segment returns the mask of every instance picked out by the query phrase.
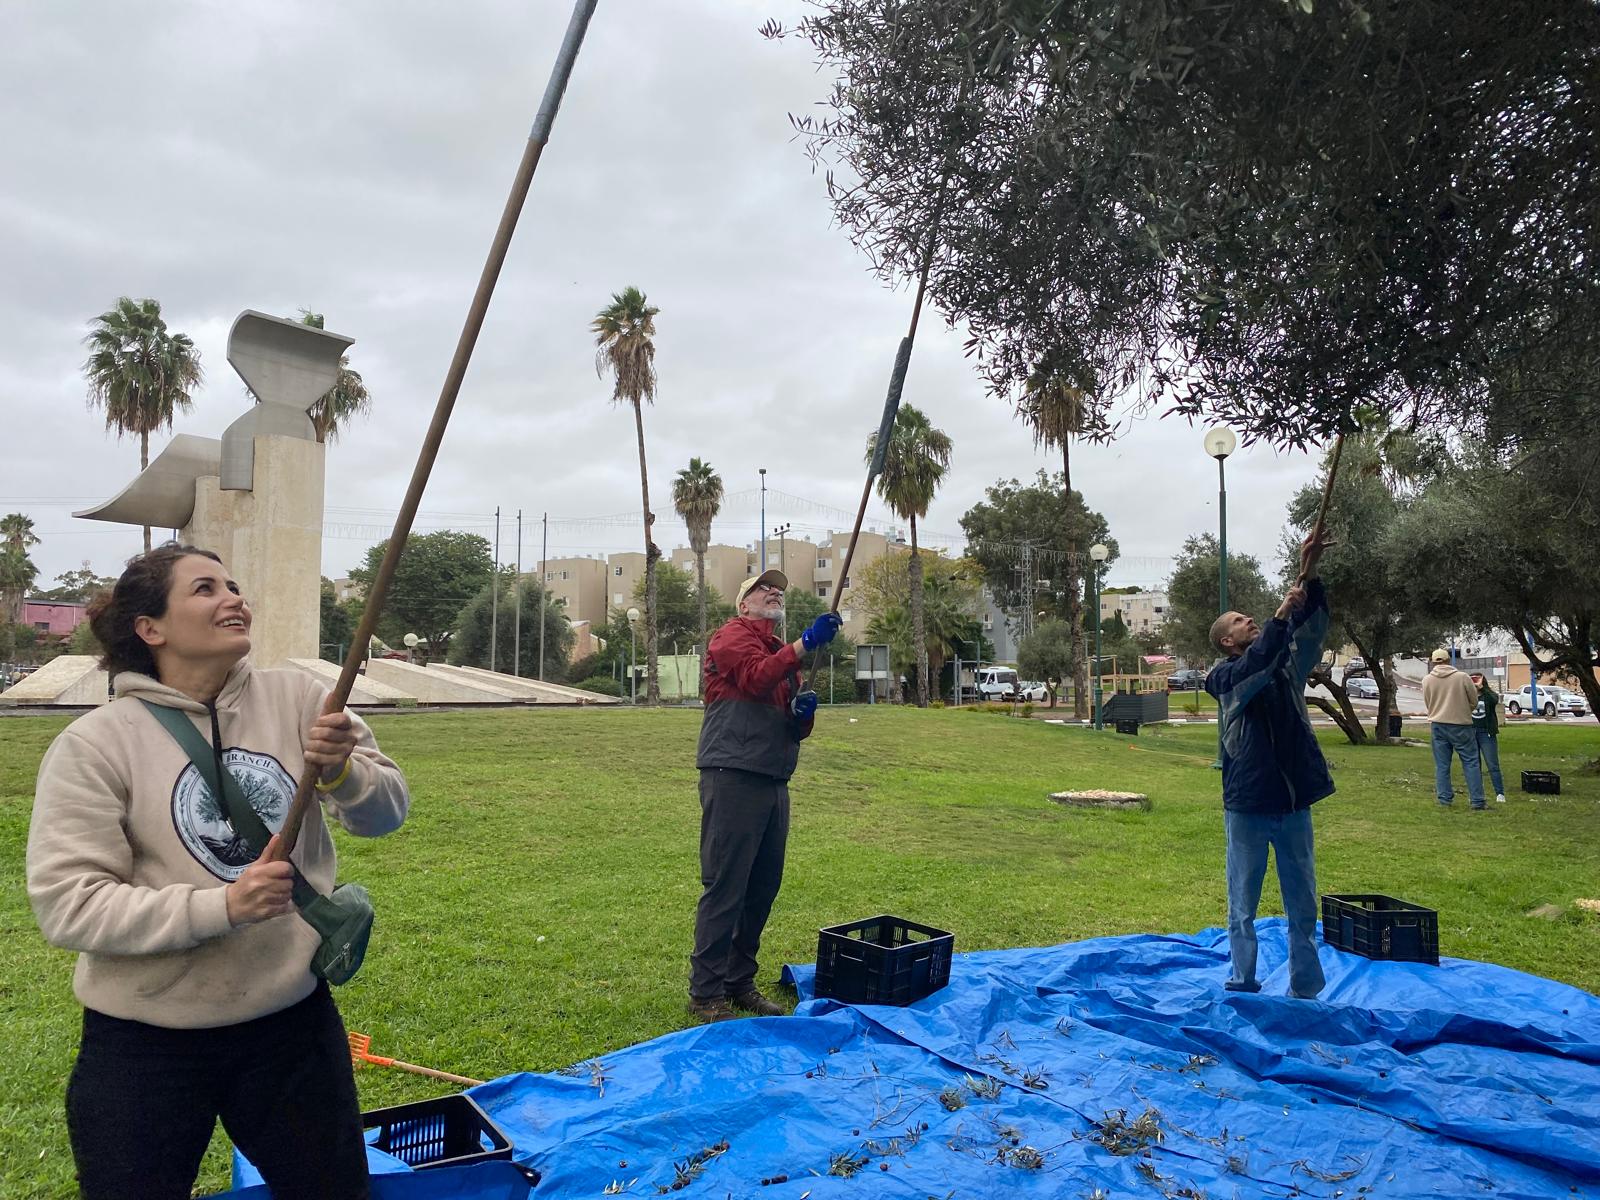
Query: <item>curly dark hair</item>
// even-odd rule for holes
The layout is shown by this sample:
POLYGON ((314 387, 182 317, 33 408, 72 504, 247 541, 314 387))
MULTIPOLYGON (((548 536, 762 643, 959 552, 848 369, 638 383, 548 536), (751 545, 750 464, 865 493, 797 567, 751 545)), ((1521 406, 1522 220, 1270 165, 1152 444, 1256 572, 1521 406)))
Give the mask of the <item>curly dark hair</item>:
POLYGON ((135 622, 139 616, 162 617, 166 613, 174 565, 187 556, 203 556, 221 564, 221 558, 212 551, 173 541, 168 542, 130 560, 112 589, 93 598, 88 606, 87 615, 94 635, 104 651, 99 665, 113 676, 123 672, 136 672, 156 677, 156 664, 150 648, 135 632, 135 622))

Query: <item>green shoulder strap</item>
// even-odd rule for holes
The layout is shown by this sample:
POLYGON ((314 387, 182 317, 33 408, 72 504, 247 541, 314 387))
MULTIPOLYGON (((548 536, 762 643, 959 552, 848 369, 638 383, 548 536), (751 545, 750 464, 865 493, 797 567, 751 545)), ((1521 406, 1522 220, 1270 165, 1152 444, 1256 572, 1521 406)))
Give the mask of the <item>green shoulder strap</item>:
MULTIPOLYGON (((356 883, 338 886, 330 896, 323 896, 293 867, 293 899, 302 919, 316 930, 322 940, 310 964, 312 971, 335 986, 347 982, 358 970, 364 958, 374 920, 373 907, 368 893, 356 883)), ((259 856, 272 836, 240 790, 236 779, 223 767, 218 779, 218 752, 182 712, 144 700, 143 704, 186 753, 218 801, 231 826, 259 856)))
MULTIPOLYGON (((218 753, 182 711, 141 699, 146 709, 168 732, 185 752, 218 802, 230 825, 258 856, 264 850, 272 835, 241 791, 232 773, 223 768, 221 781, 217 777, 218 753)), ((295 867, 294 872, 294 899, 297 907, 303 909, 320 895, 295 867)))

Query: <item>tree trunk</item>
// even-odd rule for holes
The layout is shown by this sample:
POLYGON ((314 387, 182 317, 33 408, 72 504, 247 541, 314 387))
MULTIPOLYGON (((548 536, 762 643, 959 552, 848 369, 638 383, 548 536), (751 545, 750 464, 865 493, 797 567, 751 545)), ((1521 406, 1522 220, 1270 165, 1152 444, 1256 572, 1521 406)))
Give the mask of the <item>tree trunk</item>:
POLYGON ((706 552, 699 550, 694 555, 694 591, 701 607, 701 654, 706 653, 706 552))
MULTIPOLYGON (((141 431, 140 439, 141 461, 141 475, 148 466, 148 431, 141 431)), ((147 525, 143 527, 143 545, 144 553, 148 554, 152 548, 151 527, 147 525)))
POLYGON ((641 399, 636 396, 633 400, 638 445, 644 524, 646 594, 645 598, 647 679, 646 699, 647 705, 656 706, 660 703, 659 677, 658 673, 656 560, 660 554, 652 539, 653 514, 650 508, 641 399))
MULTIPOLYGON (((1068 617, 1070 633, 1069 672, 1073 680, 1074 718, 1083 721, 1089 717, 1087 650, 1087 639, 1083 618, 1083 580, 1078 571, 1076 544, 1075 537, 1070 537, 1068 543, 1067 573, 1068 617)), ((1068 442, 1064 439, 1062 446, 1064 487, 1069 521, 1071 517, 1072 491, 1070 476, 1070 451, 1068 442)))
POLYGON ((911 556, 908 568, 913 637, 917 679, 917 706, 926 709, 929 701, 929 685, 928 681, 929 659, 926 642, 923 603, 923 575, 917 540, 916 519, 914 513, 910 518, 911 546, 911 556))
MULTIPOLYGON (((697 574, 697 590, 700 643, 700 653, 703 665, 707 642, 707 615, 704 552, 696 550, 697 574)), ((697 695, 700 694, 703 683, 703 670, 697 678, 697 695)))
POLYGON ((1308 682, 1326 688, 1334 697, 1337 702, 1337 708, 1324 697, 1314 695, 1307 697, 1307 702, 1315 706, 1330 716, 1352 744, 1363 744, 1369 739, 1343 685, 1334 683, 1327 667, 1318 666, 1309 677, 1308 682))
POLYGON ((1390 714, 1396 709, 1395 696, 1396 689, 1391 658, 1386 657, 1381 660, 1369 660, 1374 679, 1378 686, 1378 704, 1374 740, 1381 745, 1393 744, 1394 740, 1388 734, 1390 714))

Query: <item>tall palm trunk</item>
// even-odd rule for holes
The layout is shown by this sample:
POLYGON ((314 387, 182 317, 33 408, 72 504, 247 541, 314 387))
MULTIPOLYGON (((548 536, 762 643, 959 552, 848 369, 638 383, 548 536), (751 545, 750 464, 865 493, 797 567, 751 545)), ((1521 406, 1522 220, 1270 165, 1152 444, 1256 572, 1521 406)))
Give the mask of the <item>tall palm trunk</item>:
MULTIPOLYGON (((148 468, 148 431, 141 431, 140 438, 141 462, 141 474, 148 468)), ((143 527, 143 544, 144 552, 148 554, 152 548, 151 527, 147 525, 143 527)))
MULTIPOLYGON (((1089 712, 1087 652, 1087 640, 1083 617, 1083 590, 1076 557, 1076 537, 1068 540, 1067 591, 1069 599, 1068 618, 1071 631, 1069 665, 1073 681, 1074 705, 1074 718, 1081 720, 1087 719, 1089 712)), ((1073 495, 1070 477, 1070 448, 1066 439, 1062 441, 1064 486, 1069 514, 1072 506, 1073 495)))
POLYGON ((696 550, 697 590, 699 633, 701 652, 703 655, 707 637, 707 614, 704 551, 696 550))
POLYGON ((913 514, 910 518, 911 542, 911 557, 908 570, 910 589, 910 602, 917 677, 917 705, 925 709, 929 702, 929 687, 928 682, 929 660, 925 632, 923 596, 923 572, 918 549, 916 519, 913 514))
POLYGON ((646 610, 647 705, 660 705, 657 640, 657 600, 656 559, 659 553, 653 541, 652 532, 654 517, 650 507, 641 400, 636 397, 632 403, 635 411, 644 519, 646 610))

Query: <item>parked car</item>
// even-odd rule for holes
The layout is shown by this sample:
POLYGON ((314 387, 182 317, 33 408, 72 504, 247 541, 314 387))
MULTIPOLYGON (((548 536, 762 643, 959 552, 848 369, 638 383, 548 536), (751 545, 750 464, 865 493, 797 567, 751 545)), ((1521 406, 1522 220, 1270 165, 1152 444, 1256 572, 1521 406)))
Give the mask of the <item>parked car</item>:
POLYGON ((1359 676, 1359 677, 1347 679, 1344 685, 1351 699, 1371 700, 1376 701, 1379 697, 1379 689, 1375 680, 1369 677, 1359 676))
POLYGON ((1353 657, 1344 666, 1343 677, 1348 679, 1354 676, 1365 675, 1369 670, 1363 657, 1353 657))
POLYGON ((1015 698, 1020 690, 1020 680, 1014 668, 989 666, 979 668, 975 675, 975 687, 981 699, 987 701, 1007 701, 1015 698))
POLYGON ((1194 690, 1202 690, 1209 672, 1201 669, 1182 669, 1173 672, 1168 678, 1167 687, 1169 691, 1194 690))
POLYGON ((1049 700, 1049 689, 1045 683, 1037 681, 1022 681, 1019 686, 1019 698, 1024 701, 1045 702, 1049 700))
MULTIPOLYGON (((1550 718, 1563 713, 1581 716, 1586 715, 1588 708, 1585 696, 1560 687, 1540 685, 1537 690, 1537 713, 1550 718)), ((1536 712, 1532 685, 1509 694, 1505 698, 1506 711, 1513 715, 1536 712)))

